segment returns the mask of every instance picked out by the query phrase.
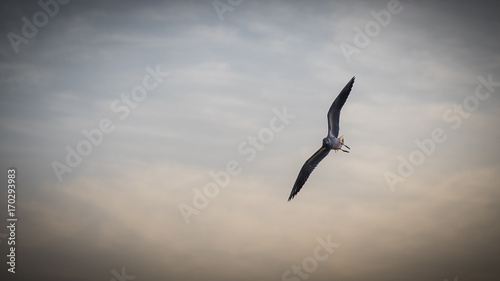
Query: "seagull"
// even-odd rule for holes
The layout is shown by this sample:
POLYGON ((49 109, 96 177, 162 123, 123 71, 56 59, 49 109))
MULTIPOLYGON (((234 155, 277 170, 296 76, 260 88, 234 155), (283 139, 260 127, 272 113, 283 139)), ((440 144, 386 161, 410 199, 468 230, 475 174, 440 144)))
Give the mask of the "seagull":
POLYGON ((339 130, 339 126, 340 112, 348 97, 354 83, 355 77, 353 77, 342 90, 334 101, 329 110, 327 115, 328 125, 328 135, 323 140, 322 147, 307 160, 302 167, 295 182, 288 200, 289 202, 299 192, 312 172, 321 161, 329 154, 330 150, 335 150, 336 153, 339 150, 348 153, 350 152, 341 148, 345 147, 350 150, 348 146, 344 144, 344 135, 338 138, 339 130))

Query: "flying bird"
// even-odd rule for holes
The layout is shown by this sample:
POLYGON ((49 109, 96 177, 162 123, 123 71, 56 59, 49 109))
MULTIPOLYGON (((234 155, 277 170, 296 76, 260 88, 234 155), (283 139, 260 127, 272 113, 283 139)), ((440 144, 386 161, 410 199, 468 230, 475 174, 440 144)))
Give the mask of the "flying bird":
POLYGON ((329 110, 327 115, 328 125, 328 135, 323 140, 322 147, 307 160, 302 167, 295 182, 288 200, 289 202, 299 192, 316 166, 329 154, 330 150, 335 150, 336 153, 339 150, 347 153, 350 151, 342 149, 343 146, 350 150, 348 146, 344 144, 344 135, 338 138, 340 113, 341 109, 345 103, 353 86, 355 78, 354 76, 342 90, 334 101, 329 110))

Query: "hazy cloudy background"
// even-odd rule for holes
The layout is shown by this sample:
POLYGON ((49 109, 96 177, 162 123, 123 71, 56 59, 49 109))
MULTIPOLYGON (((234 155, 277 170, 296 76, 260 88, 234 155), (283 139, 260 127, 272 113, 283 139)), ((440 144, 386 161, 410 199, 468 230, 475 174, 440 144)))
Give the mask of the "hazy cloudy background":
POLYGON ((374 25, 372 11, 387 10, 389 1, 219 1, 232 8, 219 17, 212 1, 71 1, 63 6, 14 51, 8 33, 23 34, 23 19, 44 21, 43 10, 37 1, 5 1, 1 2, 0 81, 0 155, 1 159, 0 246, 1 276, 14 277, 7 273, 7 168, 17 168, 16 280, 189 280, 303 280, 305 275, 283 274, 295 265, 311 280, 461 280, 500 280, 500 26, 498 1, 401 1, 387 26, 374 25), (318 167, 295 199, 286 201, 302 163, 318 149, 327 131, 326 113, 337 94, 353 75, 357 79, 341 115, 341 131, 352 153, 331 153, 318 167), (64 173, 60 183, 52 166, 55 161, 66 165, 67 146, 73 149, 86 138, 81 131, 99 128, 101 120, 109 120, 114 128, 72 172, 64 173), (223 171, 234 160, 242 170, 198 213, 190 215, 188 225, 178 207, 193 206, 194 192, 214 182, 209 173, 223 171), (134 107, 115 112, 121 98, 143 83, 148 67, 170 73, 134 107), (310 269, 318 240, 328 240, 342 245, 310 272, 304 271, 303 260, 310 269), (429 139, 438 127, 447 138, 421 160, 415 140, 429 139), (389 172, 399 177, 398 166, 411 155, 422 163, 391 188, 386 178, 389 172), (365 27, 372 28, 368 43, 350 56, 349 63, 340 46, 355 45, 356 28, 365 32, 365 27), (266 134, 276 111, 295 115, 279 133, 266 134), (252 150, 247 138, 260 134, 269 142, 252 154, 239 153, 238 148, 252 150), (497 85, 481 86, 478 76, 497 85), (476 88, 483 99, 475 97, 476 88))

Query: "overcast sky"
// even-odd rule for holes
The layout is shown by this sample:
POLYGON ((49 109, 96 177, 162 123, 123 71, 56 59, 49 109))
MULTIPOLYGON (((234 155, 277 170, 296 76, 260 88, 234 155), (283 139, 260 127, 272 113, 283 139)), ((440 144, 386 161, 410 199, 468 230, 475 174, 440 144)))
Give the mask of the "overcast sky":
POLYGON ((36 1, 2 1, 0 53, 0 166, 2 170, 0 248, 1 276, 13 277, 7 270, 7 169, 17 168, 16 280, 174 280, 430 280, 500 280, 500 126, 500 26, 498 1, 261 1, 257 0, 115 1, 42 1, 42 6, 36 1), (286 202, 301 166, 320 146, 327 132, 326 113, 338 93, 354 75, 357 79, 341 114, 340 131, 352 153, 331 153, 320 164, 293 201, 286 202))

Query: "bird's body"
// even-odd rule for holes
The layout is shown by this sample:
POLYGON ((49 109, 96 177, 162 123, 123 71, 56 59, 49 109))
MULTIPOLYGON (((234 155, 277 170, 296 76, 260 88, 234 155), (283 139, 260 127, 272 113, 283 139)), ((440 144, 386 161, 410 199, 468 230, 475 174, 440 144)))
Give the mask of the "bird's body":
POLYGON ((341 149, 341 148, 343 144, 343 140, 340 138, 329 136, 328 136, 323 139, 323 146, 328 149, 337 151, 337 150, 341 149))
POLYGON ((339 149, 344 152, 350 152, 341 148, 344 146, 349 149, 351 148, 344 144, 344 136, 338 137, 339 131, 339 127, 340 111, 345 103, 354 83, 354 76, 342 90, 334 101, 327 114, 328 124, 328 134, 323 140, 322 147, 306 161, 301 169, 295 182, 288 200, 289 201, 298 193, 314 169, 328 154, 333 149, 336 153, 339 149))

